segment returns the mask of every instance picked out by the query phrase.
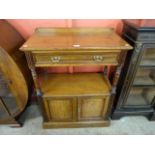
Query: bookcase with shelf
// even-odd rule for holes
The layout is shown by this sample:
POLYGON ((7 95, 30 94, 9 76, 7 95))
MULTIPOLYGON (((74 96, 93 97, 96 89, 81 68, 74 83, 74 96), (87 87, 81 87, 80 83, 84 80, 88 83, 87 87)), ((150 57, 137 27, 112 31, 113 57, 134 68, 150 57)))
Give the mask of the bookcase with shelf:
POLYGON ((36 90, 43 114, 43 128, 50 128, 73 127, 83 127, 106 126, 110 125, 110 113, 117 84, 126 53, 129 50, 133 48, 113 31, 115 30, 104 28, 38 28, 35 32, 25 43, 20 49, 25 52, 26 58, 34 80, 36 90), (37 68, 46 69, 44 68, 59 67, 63 66, 73 67, 78 66, 84 67, 91 66, 104 66, 104 70, 98 73, 61 73, 37 72, 37 68), (116 66, 116 71, 111 84, 108 77, 108 66, 116 66))

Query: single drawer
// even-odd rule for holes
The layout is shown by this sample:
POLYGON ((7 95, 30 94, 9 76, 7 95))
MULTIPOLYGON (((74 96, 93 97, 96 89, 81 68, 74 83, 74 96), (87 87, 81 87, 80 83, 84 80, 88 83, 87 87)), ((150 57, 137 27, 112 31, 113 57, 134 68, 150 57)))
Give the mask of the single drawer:
POLYGON ((66 54, 68 53, 60 54, 42 53, 33 53, 33 55, 34 61, 36 66, 48 66, 52 65, 56 66, 63 65, 78 65, 95 64, 112 65, 117 65, 118 63, 118 59, 119 53, 117 52, 110 52, 112 53, 106 52, 108 53, 93 53, 81 54, 83 53, 77 54, 66 54))

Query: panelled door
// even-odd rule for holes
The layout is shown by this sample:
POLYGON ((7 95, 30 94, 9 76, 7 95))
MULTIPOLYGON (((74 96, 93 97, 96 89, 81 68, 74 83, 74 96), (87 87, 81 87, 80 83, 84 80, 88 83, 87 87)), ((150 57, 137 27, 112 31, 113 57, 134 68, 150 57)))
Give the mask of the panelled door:
POLYGON ((103 96, 105 97, 101 96, 103 97, 79 97, 78 100, 78 120, 103 120, 105 118, 108 107, 109 97, 103 96))
POLYGON ((76 120, 76 98, 68 97, 69 98, 64 97, 66 98, 60 98, 62 97, 57 98, 53 97, 55 98, 47 98, 45 99, 44 97, 45 110, 47 113, 48 117, 50 121, 72 121, 76 120))
POLYGON ((3 103, 2 99, 0 97, 0 121, 2 121, 8 118, 9 118, 10 115, 9 114, 3 103))

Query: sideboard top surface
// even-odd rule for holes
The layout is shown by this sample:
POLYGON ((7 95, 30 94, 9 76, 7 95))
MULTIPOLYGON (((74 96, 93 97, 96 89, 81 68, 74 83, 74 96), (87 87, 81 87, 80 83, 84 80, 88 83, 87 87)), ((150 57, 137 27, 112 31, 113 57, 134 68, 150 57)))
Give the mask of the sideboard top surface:
POLYGON ((107 28, 37 28, 34 33, 23 45, 20 49, 20 50, 24 51, 45 50, 63 50, 68 49, 72 50, 91 49, 99 49, 116 50, 114 49, 121 50, 128 50, 133 48, 124 40, 118 35, 115 33, 113 29, 107 28))

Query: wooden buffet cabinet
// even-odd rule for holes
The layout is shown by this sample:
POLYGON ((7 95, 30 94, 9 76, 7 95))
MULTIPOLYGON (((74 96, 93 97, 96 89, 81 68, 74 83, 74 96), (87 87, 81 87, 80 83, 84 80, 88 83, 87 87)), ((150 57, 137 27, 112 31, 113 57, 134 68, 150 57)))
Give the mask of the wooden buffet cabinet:
POLYGON ((109 125, 109 115, 115 94, 117 84, 126 53, 126 51, 133 48, 125 41, 118 36, 112 29, 96 28, 38 28, 35 32, 23 45, 20 50, 25 52, 26 58, 34 80, 36 91, 41 107, 43 114, 43 127, 46 128, 75 127, 82 127, 105 126, 109 125), (59 74, 42 72, 38 71, 38 68, 41 69, 49 67, 68 66, 96 66, 94 65, 104 66, 104 70, 100 73, 63 73, 59 74), (112 82, 109 81, 108 76, 108 66, 116 66, 116 71, 114 74, 112 82))

